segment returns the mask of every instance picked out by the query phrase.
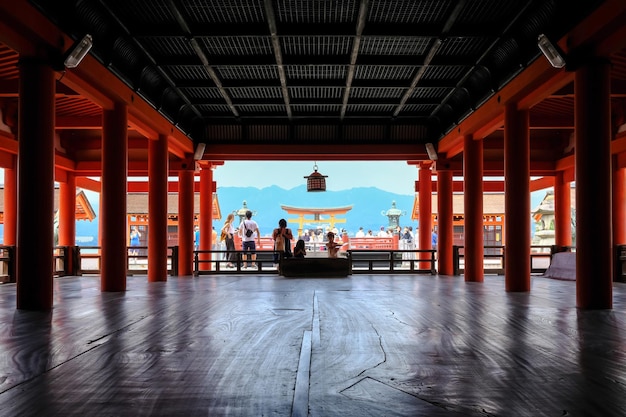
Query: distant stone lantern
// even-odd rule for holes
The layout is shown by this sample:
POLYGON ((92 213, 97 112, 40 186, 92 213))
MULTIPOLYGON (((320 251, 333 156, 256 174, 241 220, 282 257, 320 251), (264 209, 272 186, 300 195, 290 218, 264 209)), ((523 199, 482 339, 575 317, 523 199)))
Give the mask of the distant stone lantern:
POLYGON ((307 179, 307 192, 319 192, 326 191, 326 184, 325 179, 329 176, 324 176, 317 171, 318 168, 316 164, 314 166, 314 172, 308 176, 303 177, 307 179))
POLYGON ((389 228, 395 229, 399 224, 399 220, 400 216, 406 215, 406 211, 399 210, 396 206, 396 202, 392 200, 392 207, 386 211, 382 210, 381 215, 388 217, 388 222, 389 228))
MULTIPOLYGON (((242 223, 246 216, 246 212, 250 209, 247 206, 247 202, 244 200, 242 204, 242 208, 238 209, 240 210, 233 211, 234 214, 240 218, 240 223, 242 223)), ((253 211, 253 216, 257 214, 255 213, 257 212, 253 211)))

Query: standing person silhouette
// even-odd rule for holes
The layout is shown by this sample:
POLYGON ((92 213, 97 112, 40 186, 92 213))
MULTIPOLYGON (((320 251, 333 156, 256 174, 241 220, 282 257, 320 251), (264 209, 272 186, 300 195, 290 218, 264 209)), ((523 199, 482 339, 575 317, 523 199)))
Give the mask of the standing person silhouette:
POLYGON ((291 256, 291 240, 293 240, 293 235, 291 229, 287 227, 287 223, 285 219, 280 219, 278 223, 279 227, 273 230, 272 237, 275 240, 274 249, 277 255, 274 260, 274 263, 278 263, 278 261, 284 257, 288 257, 291 256))
POLYGON ((233 225, 234 217, 234 213, 229 213, 224 224, 222 228, 222 232, 225 236, 225 240, 224 238, 227 253, 226 258, 229 262, 225 265, 229 268, 233 268, 234 264, 233 263, 237 261, 237 255, 235 247, 234 238, 235 229, 233 225))
POLYGON ((248 254, 250 255, 251 263, 251 267, 256 267, 255 261, 256 261, 256 251, 255 237, 260 247, 260 233, 256 221, 252 220, 252 212, 248 209, 245 214, 245 218, 241 223, 239 227, 239 234, 242 239, 243 261, 243 269, 247 268, 248 264, 247 265, 248 254))
MULTIPOLYGON (((136 226, 134 226, 131 231, 130 236, 130 244, 131 248, 130 253, 131 256, 137 256, 139 251, 138 251, 137 247, 140 246, 140 240, 141 234, 136 226)), ((136 259, 134 257, 133 259, 133 263, 136 263, 136 259)))

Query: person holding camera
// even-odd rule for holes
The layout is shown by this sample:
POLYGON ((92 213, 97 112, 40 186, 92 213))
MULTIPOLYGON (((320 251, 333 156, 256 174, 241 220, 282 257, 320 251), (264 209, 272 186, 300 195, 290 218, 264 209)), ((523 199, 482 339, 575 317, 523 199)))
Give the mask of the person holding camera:
POLYGON ((245 214, 245 218, 240 225, 238 231, 242 241, 243 261, 243 269, 247 268, 248 264, 247 265, 248 254, 250 255, 251 261, 251 267, 256 267, 255 260, 256 262, 256 251, 255 237, 260 247, 260 233, 256 221, 252 220, 252 213, 249 209, 245 214))
POLYGON ((292 256, 291 243, 293 239, 293 235, 291 229, 287 227, 287 221, 284 219, 280 219, 278 224, 278 228, 274 229, 272 235, 273 240, 274 238, 274 251, 275 249, 274 258, 274 264, 278 264, 281 259, 292 256))

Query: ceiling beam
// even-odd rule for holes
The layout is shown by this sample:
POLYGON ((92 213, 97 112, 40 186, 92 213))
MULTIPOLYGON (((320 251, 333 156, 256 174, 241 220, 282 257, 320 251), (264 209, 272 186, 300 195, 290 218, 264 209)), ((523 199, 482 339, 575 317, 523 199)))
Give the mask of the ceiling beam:
POLYGON ((342 106, 340 112, 340 119, 343 120, 347 108, 355 72, 357 67, 355 67, 359 54, 361 38, 366 22, 369 5, 369 0, 361 0, 360 4, 358 17, 357 21, 356 32, 353 39, 352 50, 350 56, 350 62, 347 69, 347 74, 345 82, 345 88, 342 101, 342 106))
POLYGON ((274 10, 272 0, 265 0, 264 5, 270 33, 273 51, 279 77, 282 94, 285 105, 286 114, 288 119, 291 119, 292 115, 292 111, 290 103, 290 98, 287 86, 287 78, 285 72, 281 47, 279 39, 274 10))

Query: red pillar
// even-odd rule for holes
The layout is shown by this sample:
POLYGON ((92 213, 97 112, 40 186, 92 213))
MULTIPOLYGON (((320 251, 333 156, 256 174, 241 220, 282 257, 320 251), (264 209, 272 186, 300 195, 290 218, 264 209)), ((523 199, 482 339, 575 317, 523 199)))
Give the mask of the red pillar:
POLYGON ((164 135, 159 135, 158 139, 149 141, 149 157, 148 161, 149 181, 148 244, 148 282, 167 281, 167 229, 168 209, 167 205, 168 195, 168 138, 164 135))
POLYGON ((612 262, 611 163, 610 145, 611 137, 610 94, 610 64, 608 60, 596 59, 577 70, 575 76, 575 124, 576 132, 575 147, 576 191, 576 215, 577 219, 576 232, 576 284, 577 306, 586 309, 603 309, 612 308, 612 262))
POLYGON ((4 245, 13 246, 16 244, 17 215, 17 181, 16 170, 13 168, 5 168, 4 173, 4 245))
POLYGON ((129 243, 127 239, 127 184, 128 162, 127 125, 127 105, 117 102, 112 110, 104 110, 103 115, 101 207, 101 227, 100 231, 102 251, 101 274, 101 291, 126 291, 127 261, 127 248, 129 243))
MULTIPOLYGON (((200 237, 200 250, 211 250, 213 242, 212 235, 212 214, 213 210, 212 206, 213 194, 213 173, 211 165, 204 165, 200 173, 200 211, 199 215, 200 237)), ((199 268, 206 270, 210 269, 209 265, 206 263, 199 268)), ((210 256, 201 256, 201 259, 206 260, 210 259, 210 256)))
POLYGON ((472 135, 465 135, 464 140, 464 156, 463 163, 464 185, 464 210, 465 214, 464 231, 464 276, 466 282, 484 282, 484 238, 483 215, 483 148, 482 141, 473 139, 472 135))
POLYGON ((59 198, 58 221, 58 245, 67 247, 68 251, 66 258, 67 264, 65 268, 68 274, 72 275, 76 274, 75 265, 74 249, 76 242, 76 182, 74 173, 68 172, 66 176, 66 182, 59 182, 59 198))
POLYGON ((505 228, 507 232, 505 239, 505 285, 506 291, 517 292, 525 292, 530 291, 530 188, 529 184, 530 173, 529 115, 527 110, 518 110, 515 104, 509 104, 505 106, 504 137, 504 165, 505 187, 505 228))
POLYGON ((438 185, 437 189, 438 225, 438 270, 439 274, 448 275, 453 275, 454 272, 453 263, 453 176, 451 171, 440 169, 445 163, 437 161, 437 180, 438 185))
POLYGON ((59 239, 58 244, 61 246, 75 246, 76 227, 75 225, 76 219, 75 213, 76 211, 76 184, 75 175, 72 173, 68 173, 66 182, 61 182, 59 185, 59 239))
MULTIPOLYGON (((432 179, 431 162, 420 163, 419 176, 419 199, 418 203, 419 207, 419 244, 418 248, 422 250, 430 250, 432 247, 431 235, 432 229, 432 179)), ((420 253, 419 259, 430 260, 431 256, 427 253, 420 253)), ((423 264, 419 268, 430 268, 430 264, 423 264)))
POLYGON ((178 260, 179 276, 185 276, 192 275, 193 271, 193 238, 194 214, 194 171, 179 171, 179 190, 178 203, 179 207, 178 236, 179 256, 178 260))
POLYGON ((16 267, 17 289, 17 308, 31 310, 50 310, 53 305, 53 246, 54 188, 54 112, 55 74, 48 64, 40 62, 37 58, 21 57, 20 61, 19 106, 18 173, 17 224, 16 267))
POLYGON ((558 246, 572 246, 571 212, 571 187, 569 181, 566 180, 563 170, 556 173, 554 184, 555 212, 555 244, 558 246))
MULTIPOLYGON (((613 173, 613 220, 613 241, 615 246, 626 244, 626 168, 616 168, 613 173)), ((621 264, 615 265, 615 270, 613 280, 618 280, 622 275, 621 264)))
POLYGON ((613 187, 613 240, 615 245, 622 245, 626 244, 626 168, 619 168, 614 171, 613 178, 614 178, 613 187))

